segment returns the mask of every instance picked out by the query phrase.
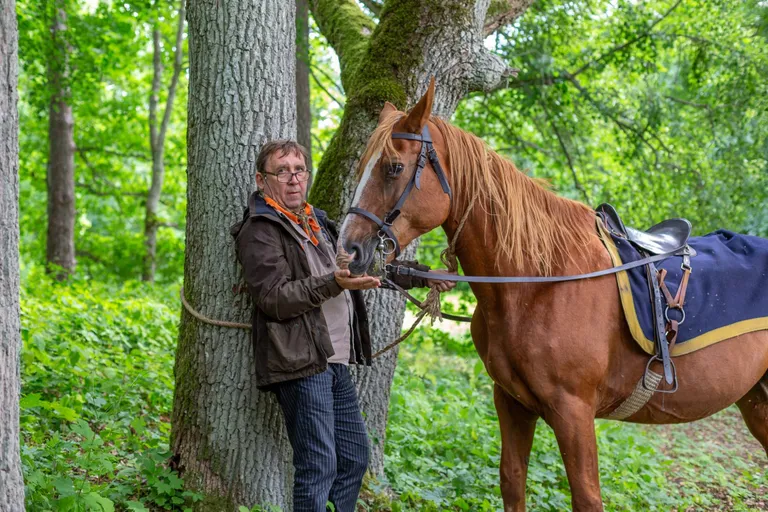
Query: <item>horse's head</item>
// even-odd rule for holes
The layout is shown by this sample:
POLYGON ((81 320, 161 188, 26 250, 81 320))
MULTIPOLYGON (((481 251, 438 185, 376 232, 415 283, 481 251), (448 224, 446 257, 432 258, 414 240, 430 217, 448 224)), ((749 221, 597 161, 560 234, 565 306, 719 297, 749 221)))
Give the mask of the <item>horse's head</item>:
POLYGON ((451 207, 451 190, 448 184, 448 168, 442 168, 446 161, 440 134, 429 121, 435 90, 433 78, 426 93, 409 113, 399 112, 391 103, 386 103, 379 116, 379 124, 369 140, 360 163, 361 176, 351 207, 342 227, 339 240, 340 247, 352 258, 348 268, 352 274, 364 274, 372 264, 377 246, 383 244, 390 260, 399 254, 400 249, 422 234, 442 224, 448 217, 451 207))

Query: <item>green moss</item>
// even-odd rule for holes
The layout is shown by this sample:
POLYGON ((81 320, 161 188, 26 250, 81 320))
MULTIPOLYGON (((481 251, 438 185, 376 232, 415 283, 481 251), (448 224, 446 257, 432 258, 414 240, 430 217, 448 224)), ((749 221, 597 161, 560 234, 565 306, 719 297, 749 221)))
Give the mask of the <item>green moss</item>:
MULTIPOLYGON (((440 27, 435 23, 421 24, 422 19, 428 14, 433 19, 469 20, 472 15, 473 2, 443 2, 439 0, 391 0, 386 2, 380 16, 380 21, 370 38, 353 44, 355 50, 343 49, 342 74, 347 97, 347 101, 341 124, 324 154, 310 195, 310 202, 327 211, 332 218, 340 218, 346 173, 350 172, 348 164, 362 152, 360 145, 361 130, 372 128, 385 101, 389 101, 403 111, 407 107, 408 99, 405 85, 409 83, 415 71, 423 65, 423 40, 440 27)), ((337 8, 334 25, 345 16, 352 16, 346 11, 337 8)))
POLYGON ((491 1, 486 14, 486 19, 502 14, 510 9, 509 0, 491 0, 491 1))
POLYGON ((355 74, 361 60, 361 56, 366 51, 370 34, 375 30, 375 24, 357 5, 353 0, 318 0, 313 7, 314 16, 320 27, 322 33, 335 49, 340 61, 342 84, 345 90, 349 90, 349 77, 355 74))

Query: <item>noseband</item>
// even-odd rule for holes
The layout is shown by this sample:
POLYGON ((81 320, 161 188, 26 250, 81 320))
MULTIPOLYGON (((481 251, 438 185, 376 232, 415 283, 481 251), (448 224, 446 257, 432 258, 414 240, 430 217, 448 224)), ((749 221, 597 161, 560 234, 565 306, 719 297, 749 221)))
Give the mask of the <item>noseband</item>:
POLYGON ((420 141, 421 146, 415 171, 394 207, 385 215, 383 220, 369 211, 356 207, 350 207, 347 213, 353 213, 366 217, 379 227, 378 235, 382 243, 380 247, 386 253, 386 242, 392 243, 396 259, 400 254, 400 246, 397 238, 391 230, 391 226, 400 213, 403 206, 414 186, 420 190, 420 179, 428 158, 434 170, 444 192, 452 203, 452 193, 444 171, 440 164, 437 153, 434 148, 431 135, 426 124, 420 134, 397 132, 391 134, 392 139, 402 139, 420 141))

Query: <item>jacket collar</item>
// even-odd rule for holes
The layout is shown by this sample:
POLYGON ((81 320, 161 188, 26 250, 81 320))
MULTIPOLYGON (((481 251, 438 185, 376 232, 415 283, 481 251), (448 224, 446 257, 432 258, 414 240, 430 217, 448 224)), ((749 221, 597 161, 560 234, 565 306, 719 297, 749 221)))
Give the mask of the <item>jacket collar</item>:
MULTIPOLYGON (((298 239, 298 236, 293 229, 289 229, 283 220, 283 217, 267 204, 260 192, 256 191, 248 197, 248 205, 244 212, 242 220, 231 227, 230 232, 233 237, 236 238, 246 221, 252 219, 261 218, 278 223, 292 235, 298 239)), ((328 232, 328 217, 326 212, 316 207, 312 208, 320 226, 328 232)))
MULTIPOLYGON (((279 217, 277 212, 267 204, 263 196, 257 191, 250 194, 248 207, 249 213, 249 217, 253 217, 259 215, 270 215, 275 217, 279 217)), ((327 228, 328 217, 325 211, 319 208, 313 206, 313 212, 319 223, 323 228, 327 228)))

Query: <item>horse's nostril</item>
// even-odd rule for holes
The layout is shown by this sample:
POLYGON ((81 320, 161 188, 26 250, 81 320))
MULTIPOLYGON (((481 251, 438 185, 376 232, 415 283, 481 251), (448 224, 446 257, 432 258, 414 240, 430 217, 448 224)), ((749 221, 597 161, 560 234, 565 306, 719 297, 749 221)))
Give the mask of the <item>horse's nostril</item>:
POLYGON ((340 245, 337 257, 337 264, 340 268, 345 269, 349 267, 349 265, 353 265, 362 258, 362 248, 359 244, 352 242, 345 242, 340 245))
POLYGON ((359 243, 351 242, 347 250, 350 257, 352 261, 356 260, 362 257, 363 252, 362 247, 359 243))

